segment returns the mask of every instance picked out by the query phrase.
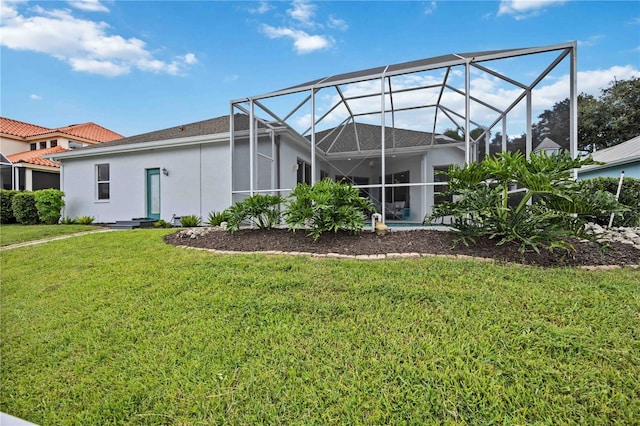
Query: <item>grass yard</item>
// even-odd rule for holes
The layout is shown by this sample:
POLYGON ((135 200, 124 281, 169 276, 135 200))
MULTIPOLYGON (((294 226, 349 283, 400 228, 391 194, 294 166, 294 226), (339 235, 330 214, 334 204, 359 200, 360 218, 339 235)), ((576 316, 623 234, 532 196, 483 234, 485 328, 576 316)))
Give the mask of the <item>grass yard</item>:
POLYGON ((254 255, 223 256, 165 245, 160 238, 171 230, 137 230, 90 235, 2 252, 0 410, 39 424, 165 424, 188 425, 225 424, 637 424, 640 405, 640 271, 629 269, 593 272, 570 269, 542 269, 430 258, 375 262, 254 255))
POLYGON ((97 227, 89 225, 27 225, 29 226, 14 224, 2 224, 0 227, 0 246, 5 246, 24 242, 70 234, 80 232, 101 229, 97 227))

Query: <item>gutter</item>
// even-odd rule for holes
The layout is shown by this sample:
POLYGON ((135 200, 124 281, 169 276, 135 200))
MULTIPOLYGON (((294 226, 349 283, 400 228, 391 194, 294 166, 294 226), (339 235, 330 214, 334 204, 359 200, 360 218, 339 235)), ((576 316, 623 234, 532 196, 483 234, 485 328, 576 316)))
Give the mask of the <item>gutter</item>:
POLYGON ((591 171, 609 168, 610 167, 628 164, 636 161, 640 161, 640 155, 631 157, 620 159, 613 161, 600 165, 591 165, 585 166, 579 169, 578 168, 578 173, 582 172, 591 171))
POLYGON ((184 138, 173 139, 158 141, 153 141, 119 145, 103 147, 94 145, 92 148, 69 151, 48 156, 46 158, 58 161, 67 159, 99 156, 109 154, 127 153, 145 151, 152 149, 165 149, 177 147, 182 147, 205 144, 206 143, 220 143, 229 142, 230 138, 229 132, 212 135, 203 135, 184 138))

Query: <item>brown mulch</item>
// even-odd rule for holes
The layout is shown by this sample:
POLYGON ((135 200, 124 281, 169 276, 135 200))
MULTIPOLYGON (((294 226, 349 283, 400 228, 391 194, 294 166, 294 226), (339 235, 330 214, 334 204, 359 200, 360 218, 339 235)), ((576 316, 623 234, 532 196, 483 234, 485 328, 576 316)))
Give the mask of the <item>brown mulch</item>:
POLYGON ((519 252, 516 244, 497 246, 494 240, 479 239, 473 244, 466 246, 462 243, 455 243, 457 235, 453 232, 430 230, 413 230, 392 232, 384 236, 379 236, 371 232, 366 232, 356 235, 341 232, 337 233, 324 233, 316 242, 303 231, 291 232, 281 229, 269 230, 242 230, 232 234, 220 231, 212 231, 196 238, 191 238, 179 232, 166 236, 164 241, 170 244, 220 250, 246 252, 265 251, 304 252, 325 254, 332 253, 351 255, 399 253, 425 253, 443 255, 463 255, 494 259, 499 262, 521 263, 546 267, 567 266, 623 265, 640 265, 640 251, 629 244, 611 243, 608 248, 603 248, 594 242, 572 241, 575 250, 557 249, 552 252, 544 251, 538 253, 534 251, 526 252, 523 257, 519 252))

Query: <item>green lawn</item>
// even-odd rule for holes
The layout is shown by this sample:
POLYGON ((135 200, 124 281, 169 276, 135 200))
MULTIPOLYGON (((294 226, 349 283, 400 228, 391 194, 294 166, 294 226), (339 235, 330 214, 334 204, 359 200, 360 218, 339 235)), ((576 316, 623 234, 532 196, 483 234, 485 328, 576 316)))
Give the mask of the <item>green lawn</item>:
POLYGON ((32 225, 2 224, 0 227, 0 246, 3 246, 30 241, 75 233, 100 229, 99 227, 88 225, 32 225))
POLYGON ((640 411, 640 271, 629 269, 596 272, 496 265, 432 258, 371 262, 300 257, 249 255, 226 256, 165 246, 160 237, 170 230, 139 230, 90 235, 2 252, 0 410, 43 425, 134 424, 507 424, 637 424, 640 411))

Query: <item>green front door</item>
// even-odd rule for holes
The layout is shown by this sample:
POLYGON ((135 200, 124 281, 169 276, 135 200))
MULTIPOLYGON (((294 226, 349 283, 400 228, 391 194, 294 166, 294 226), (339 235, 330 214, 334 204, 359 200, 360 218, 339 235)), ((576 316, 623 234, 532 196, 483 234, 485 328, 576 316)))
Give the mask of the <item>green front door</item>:
POLYGON ((160 168, 148 169, 146 171, 147 207, 147 212, 146 214, 147 218, 159 220, 160 218, 160 205, 161 200, 160 185, 160 168))

